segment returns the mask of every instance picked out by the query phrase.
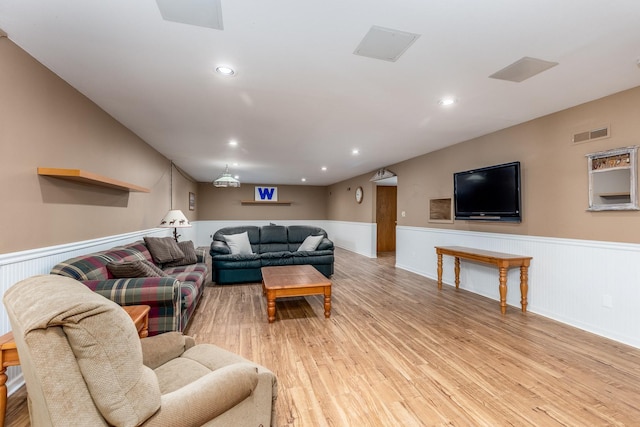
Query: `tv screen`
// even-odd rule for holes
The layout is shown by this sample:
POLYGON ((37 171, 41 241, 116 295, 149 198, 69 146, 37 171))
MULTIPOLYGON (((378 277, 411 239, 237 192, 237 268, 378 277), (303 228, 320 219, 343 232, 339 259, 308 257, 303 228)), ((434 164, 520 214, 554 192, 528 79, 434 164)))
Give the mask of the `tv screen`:
POLYGON ((513 162, 466 171, 454 173, 454 198, 455 220, 476 220, 521 222, 520 173, 520 162, 513 162))

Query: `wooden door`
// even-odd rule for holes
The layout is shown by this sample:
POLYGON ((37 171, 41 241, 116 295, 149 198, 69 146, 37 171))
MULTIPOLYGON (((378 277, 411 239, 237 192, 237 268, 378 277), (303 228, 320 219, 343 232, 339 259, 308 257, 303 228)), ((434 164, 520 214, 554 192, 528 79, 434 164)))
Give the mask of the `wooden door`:
POLYGON ((397 187, 393 186, 377 186, 376 209, 377 235, 377 252, 390 252, 396 250, 396 231, 397 209, 397 187))

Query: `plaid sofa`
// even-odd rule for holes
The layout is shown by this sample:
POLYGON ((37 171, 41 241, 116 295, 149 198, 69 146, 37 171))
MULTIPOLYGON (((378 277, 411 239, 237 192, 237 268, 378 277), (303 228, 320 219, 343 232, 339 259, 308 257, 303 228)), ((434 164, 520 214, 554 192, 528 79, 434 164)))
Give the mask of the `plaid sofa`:
POLYGON ((206 248, 196 248, 197 263, 183 266, 162 268, 171 277, 154 277, 115 279, 106 267, 109 262, 144 260, 154 262, 143 240, 130 244, 113 248, 109 250, 80 256, 58 263, 50 273, 69 277, 79 281, 94 291, 122 306, 133 305, 149 305, 149 336, 171 331, 184 331, 201 297, 208 272, 208 268, 205 261, 206 248))

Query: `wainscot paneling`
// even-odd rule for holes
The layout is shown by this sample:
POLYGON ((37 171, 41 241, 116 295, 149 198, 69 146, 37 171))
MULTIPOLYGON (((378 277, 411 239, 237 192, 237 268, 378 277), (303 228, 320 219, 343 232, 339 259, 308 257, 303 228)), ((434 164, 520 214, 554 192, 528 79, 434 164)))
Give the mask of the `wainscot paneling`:
MULTIPOLYGON (((120 245, 140 240, 145 236, 155 236, 159 237, 169 235, 168 229, 153 229, 68 244, 5 254, 0 254, 0 291, 3 297, 5 291, 19 281, 35 275, 48 274, 53 266, 60 262, 73 257, 89 253, 108 249, 120 245)), ((23 384, 22 374, 19 367, 9 367, 7 371, 8 379, 7 384, 8 392, 12 393, 23 384)), ((0 320, 0 335, 12 330, 6 311, 2 304, 0 320)))
MULTIPOLYGON (((640 244, 548 238, 521 235, 474 232, 401 226, 397 228, 396 266, 433 279, 437 279, 437 257, 433 246, 462 246, 534 257, 529 270, 528 311, 536 313, 614 340, 640 348, 640 337, 637 326, 640 322, 640 311, 636 308, 640 297, 640 244)), ((461 260, 460 287, 498 301, 498 271, 495 267, 461 260)), ((519 269, 509 269, 507 302, 509 306, 506 316, 512 311, 520 309, 519 269)), ((443 256, 443 282, 454 287, 454 257, 443 256)))

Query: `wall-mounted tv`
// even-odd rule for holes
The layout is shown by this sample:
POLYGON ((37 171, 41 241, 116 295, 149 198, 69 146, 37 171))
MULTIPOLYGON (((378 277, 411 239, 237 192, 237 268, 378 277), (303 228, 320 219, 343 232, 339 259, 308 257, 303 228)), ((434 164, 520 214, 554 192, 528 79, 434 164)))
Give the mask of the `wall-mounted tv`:
POLYGON ((521 186, 520 165, 519 161, 454 173, 454 207, 456 220, 475 220, 521 222, 521 186))

